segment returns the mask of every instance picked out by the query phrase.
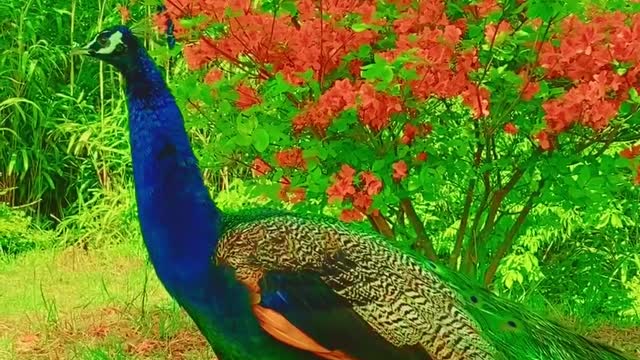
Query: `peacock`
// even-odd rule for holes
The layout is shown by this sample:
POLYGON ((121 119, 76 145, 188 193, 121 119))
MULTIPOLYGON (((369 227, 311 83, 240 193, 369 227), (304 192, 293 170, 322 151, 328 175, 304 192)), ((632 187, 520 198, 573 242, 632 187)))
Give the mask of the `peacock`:
POLYGON ((73 51, 107 62, 121 72, 125 80, 135 192, 143 238, 156 273, 169 294, 185 309, 221 360, 382 360, 397 359, 402 360, 629 359, 619 351, 576 334, 482 288, 453 270, 398 249, 375 233, 353 228, 331 218, 267 209, 249 209, 233 213, 222 213, 209 196, 188 138, 181 113, 158 68, 134 33, 126 26, 115 26, 102 31, 84 47, 73 51))

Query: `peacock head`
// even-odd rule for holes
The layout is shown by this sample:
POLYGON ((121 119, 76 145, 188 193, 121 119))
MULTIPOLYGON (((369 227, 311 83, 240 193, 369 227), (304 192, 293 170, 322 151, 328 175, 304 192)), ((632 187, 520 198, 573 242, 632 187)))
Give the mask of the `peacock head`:
POLYGON ((72 54, 83 55, 87 55, 109 63, 125 74, 133 70, 137 65, 140 59, 140 51, 142 47, 139 41, 128 27, 120 25, 108 28, 97 34, 86 46, 72 50, 72 54))

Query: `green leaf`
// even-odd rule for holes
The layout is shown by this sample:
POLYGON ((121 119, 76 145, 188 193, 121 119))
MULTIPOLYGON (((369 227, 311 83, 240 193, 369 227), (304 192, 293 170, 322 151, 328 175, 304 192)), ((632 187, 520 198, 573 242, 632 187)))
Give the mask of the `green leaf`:
POLYGON ((508 289, 511 289, 513 285, 514 280, 514 276, 513 272, 510 272, 505 275, 504 280, 505 287, 508 289))
POLYGON ((370 56, 372 51, 372 47, 369 45, 361 45, 356 54, 357 57, 361 59, 368 59, 370 56))
POLYGON ((353 125, 357 123, 357 112, 353 109, 347 109, 349 110, 342 111, 335 119, 330 126, 331 130, 335 131, 338 133, 343 133, 347 131, 353 127, 353 125))
POLYGON ((239 134, 251 135, 257 127, 257 119, 255 115, 248 117, 242 114, 239 114, 236 119, 236 128, 239 134))
POLYGON ((531 19, 536 18, 541 18, 544 22, 549 21, 553 17, 556 12, 556 6, 558 5, 553 2, 555 1, 545 0, 532 0, 528 2, 527 17, 531 19))
POLYGON ((282 74, 283 73, 277 72, 272 80, 268 84, 264 93, 265 97, 274 97, 280 95, 284 93, 293 92, 295 88, 290 84, 286 80, 282 74))
POLYGON ((610 224, 615 228, 622 228, 623 226, 622 221, 618 214, 614 213, 612 213, 610 217, 610 224))
POLYGON ((351 29, 355 32, 362 32, 367 30, 371 28, 370 27, 368 24, 360 23, 356 23, 351 26, 351 29))
POLYGON ((327 151, 325 147, 321 145, 318 141, 313 147, 306 149, 303 150, 303 157, 306 159, 312 158, 316 157, 321 160, 326 160, 327 156, 327 151))
POLYGON ((371 169, 374 173, 376 173, 383 169, 387 167, 387 162, 384 160, 378 160, 374 161, 372 166, 371 169))
POLYGON ((432 178, 431 173, 431 169, 427 166, 425 166, 421 168, 419 175, 419 181, 425 186, 431 182, 432 178))
POLYGON ((377 55, 373 64, 366 65, 361 68, 363 69, 362 74, 363 78, 367 80, 380 80, 384 83, 388 84, 392 81, 394 76, 393 69, 389 63, 383 58, 377 55))
POLYGON ((280 4, 280 8, 285 11, 292 15, 296 15, 298 14, 298 10, 296 6, 296 2, 292 0, 285 0, 280 4))
POLYGON ((415 69, 409 69, 402 67, 399 72, 399 76, 402 80, 409 81, 418 79, 418 77, 417 73, 415 69))
POLYGON ((238 145, 244 147, 250 146, 252 143, 252 138, 248 134, 238 133, 234 138, 234 143, 238 145))
POLYGON ((269 144, 269 136, 268 132, 264 129, 263 128, 259 128, 254 131, 252 136, 253 140, 253 145, 256 149, 258 152, 262 152, 266 150, 269 144))
POLYGON ((195 28, 204 23, 207 19, 207 17, 203 15, 198 15, 198 16, 191 18, 183 18, 179 19, 180 25, 185 28, 195 28))
POLYGON ((576 181, 580 187, 584 187, 590 179, 591 177, 591 169, 587 166, 582 166, 579 173, 576 181))
POLYGON ((631 87, 629 91, 630 100, 634 103, 639 104, 640 104, 640 97, 636 88, 635 87, 631 87))

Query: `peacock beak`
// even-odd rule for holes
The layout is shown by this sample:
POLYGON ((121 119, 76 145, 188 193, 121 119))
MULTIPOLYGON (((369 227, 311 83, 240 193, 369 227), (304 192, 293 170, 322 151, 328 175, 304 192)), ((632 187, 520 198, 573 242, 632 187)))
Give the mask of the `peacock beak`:
POLYGON ((82 48, 74 48, 70 51, 70 55, 89 55, 89 53, 88 49, 82 48))
POLYGON ((97 42, 94 40, 89 43, 83 47, 79 47, 73 48, 70 52, 71 55, 87 55, 92 56, 96 53, 95 49, 92 49, 92 46, 97 42))

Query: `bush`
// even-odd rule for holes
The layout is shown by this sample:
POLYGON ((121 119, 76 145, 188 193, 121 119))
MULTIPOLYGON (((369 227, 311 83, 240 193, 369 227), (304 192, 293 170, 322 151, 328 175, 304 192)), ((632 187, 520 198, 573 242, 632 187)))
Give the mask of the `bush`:
POLYGON ((41 229, 33 223, 32 218, 28 216, 22 211, 12 209, 3 203, 0 203, 0 255, 8 255, 13 256, 31 250, 51 247, 54 243, 54 232, 41 229))

